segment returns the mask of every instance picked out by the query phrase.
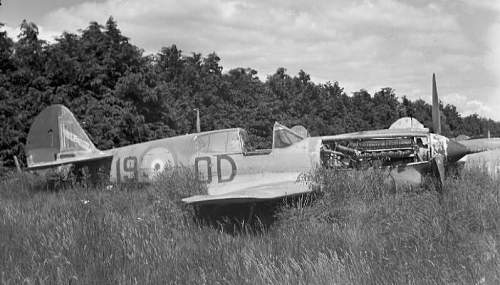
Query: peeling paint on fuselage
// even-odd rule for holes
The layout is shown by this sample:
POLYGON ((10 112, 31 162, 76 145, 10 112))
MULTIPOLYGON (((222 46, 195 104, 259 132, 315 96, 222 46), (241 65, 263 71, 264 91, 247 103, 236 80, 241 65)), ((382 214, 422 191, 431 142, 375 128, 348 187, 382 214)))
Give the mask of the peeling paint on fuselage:
POLYGON ((431 154, 431 157, 434 157, 438 155, 442 155, 446 157, 447 156, 447 152, 448 144, 449 139, 441 135, 430 133, 431 154))

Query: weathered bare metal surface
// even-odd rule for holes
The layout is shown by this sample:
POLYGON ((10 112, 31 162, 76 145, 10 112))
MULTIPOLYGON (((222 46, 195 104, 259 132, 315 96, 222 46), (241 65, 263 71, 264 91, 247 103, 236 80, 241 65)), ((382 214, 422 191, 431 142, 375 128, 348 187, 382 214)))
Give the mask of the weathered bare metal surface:
POLYGON ((397 137, 422 136, 426 136, 430 133, 428 131, 420 129, 382 129, 380 130, 376 130, 356 132, 336 135, 330 136, 322 136, 321 139, 326 140, 334 140, 355 139, 380 138, 385 137, 383 138, 397 137))
POLYGON ((466 146, 470 149, 475 151, 479 151, 492 150, 500 148, 500 138, 483 138, 479 139, 472 139, 464 140, 460 141, 460 143, 466 146))
POLYGON ((428 131, 429 131, 429 129, 424 127, 424 125, 416 119, 411 117, 404 117, 395 121, 389 128, 390 129, 422 129, 428 131))
POLYGON ((31 127, 28 135, 26 148, 28 169, 44 168, 83 161, 89 161, 96 160, 112 156, 112 153, 99 151, 92 143, 71 112, 64 105, 52 105, 43 110, 35 119, 31 127))
POLYGON ((472 169, 476 168, 477 169, 481 169, 487 172, 491 177, 496 178, 500 177, 500 149, 496 149, 494 150, 489 150, 484 152, 476 153, 468 155, 462 160, 464 163, 466 168, 472 169))
MULTIPOLYGON (((96 173, 101 169, 105 169, 111 183, 146 182, 155 180, 162 171, 168 167, 185 166, 193 169, 197 179, 207 185, 207 194, 184 198, 185 203, 204 204, 219 204, 258 201, 281 198, 311 192, 308 184, 296 182, 301 174, 320 167, 350 170, 387 169, 388 177, 396 184, 420 184, 424 174, 432 172, 443 181, 446 166, 454 164, 472 150, 463 145, 438 134, 431 133, 418 122, 401 120, 390 129, 357 132, 330 136, 309 137, 306 129, 302 127, 291 129, 278 123, 274 123, 272 149, 253 150, 249 146, 246 131, 240 128, 223 129, 167 138, 101 151, 95 147, 70 111, 62 105, 55 105, 47 108, 36 118, 30 130, 27 147, 28 167, 32 169, 52 167, 67 164, 91 168, 91 173, 96 173)), ((433 93, 437 96, 434 80, 433 93)))
POLYGON ((302 183, 293 181, 279 181, 273 183, 246 188, 223 194, 207 195, 198 195, 182 199, 186 203, 209 204, 243 203, 263 201, 303 194, 311 191, 311 189, 306 185, 302 183))

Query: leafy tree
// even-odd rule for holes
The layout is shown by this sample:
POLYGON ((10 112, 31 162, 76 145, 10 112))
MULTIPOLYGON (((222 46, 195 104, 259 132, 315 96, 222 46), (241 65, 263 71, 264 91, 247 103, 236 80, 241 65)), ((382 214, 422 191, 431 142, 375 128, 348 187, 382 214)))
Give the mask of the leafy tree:
POLYGON ((374 129, 375 123, 375 115, 372 111, 374 106, 371 96, 367 91, 362 89, 362 90, 353 93, 352 99, 351 109, 349 112, 352 126, 355 129, 360 131, 365 130, 374 129))
MULTIPOLYGON (((289 126, 300 124, 308 128, 312 135, 329 135, 364 130, 386 128, 400 116, 413 116, 428 127, 432 126, 431 105, 422 100, 411 101, 404 95, 400 101, 392 88, 383 88, 372 95, 363 89, 348 96, 338 82, 319 84, 312 81, 309 74, 302 69, 295 77, 288 74, 282 66, 262 82, 257 75, 257 71, 251 68, 235 68, 223 73, 220 57, 214 52, 204 56, 198 53, 186 55, 174 44, 163 48, 155 55, 144 55, 142 50, 130 43, 128 38, 123 36, 115 20, 111 16, 103 26, 93 21, 78 34, 64 32, 52 44, 39 39, 37 25, 25 20, 20 24, 20 33, 16 43, 4 32, 0 32, 0 150, 0 159, 5 166, 13 166, 12 156, 16 155, 23 161, 27 133, 34 118, 42 109, 51 104, 64 104, 72 111, 98 147, 103 149, 188 133, 195 132, 195 109, 200 110, 202 131, 239 126, 247 129, 254 147, 271 147, 273 122, 278 121, 289 126)), ((500 123, 473 115, 462 118, 453 105, 441 107, 443 134, 450 136, 464 134, 475 137, 484 137, 490 129, 492 136, 500 136, 500 123)))
MULTIPOLYGON (((14 44, 12 40, 7 36, 7 32, 5 31, 0 31, 0 72, 3 73, 8 70, 12 70, 14 67, 12 60, 12 56, 14 44)), ((4 26, 0 23, 0 28, 4 26)))
POLYGON ((448 136, 455 137, 459 135, 464 132, 464 124, 462 119, 460 115, 457 111, 455 106, 447 104, 443 109, 442 112, 443 115, 446 120, 445 123, 446 128, 443 130, 443 134, 448 136))
POLYGON ((391 124, 399 118, 398 110, 400 105, 395 94, 394 89, 387 87, 382 89, 374 94, 373 99, 374 109, 370 111, 374 114, 374 123, 373 127, 376 129, 388 128, 391 124))

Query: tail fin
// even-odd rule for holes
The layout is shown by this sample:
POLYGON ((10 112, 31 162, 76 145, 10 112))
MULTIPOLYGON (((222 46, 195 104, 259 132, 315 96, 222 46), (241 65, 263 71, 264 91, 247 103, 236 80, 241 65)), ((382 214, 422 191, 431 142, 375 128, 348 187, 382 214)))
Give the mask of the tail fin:
POLYGON ((439 98, 438 98, 436 82, 435 74, 433 74, 432 85, 433 83, 432 90, 432 112, 433 128, 433 132, 437 134, 441 134, 440 112, 439 105, 439 98))
POLYGON ((419 129, 428 131, 428 128, 425 128, 423 124, 418 121, 417 119, 410 117, 402 117, 394 122, 389 128, 390 129, 419 129))
POLYGON ((108 156, 98 150, 90 140, 73 115, 64 105, 52 105, 43 110, 35 119, 29 131, 26 148, 27 162, 28 168, 36 168, 53 166, 80 161, 97 159, 108 156))

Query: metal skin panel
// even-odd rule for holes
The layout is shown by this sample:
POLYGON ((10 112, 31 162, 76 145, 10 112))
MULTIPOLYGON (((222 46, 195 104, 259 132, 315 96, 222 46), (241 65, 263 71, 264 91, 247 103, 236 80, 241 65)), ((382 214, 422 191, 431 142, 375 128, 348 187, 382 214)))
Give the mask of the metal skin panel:
POLYGON ((243 189, 279 182, 295 182, 301 173, 307 171, 320 164, 319 156, 320 146, 320 141, 317 139, 307 139, 289 147, 280 149, 273 149, 269 154, 250 154, 242 152, 234 153, 214 153, 208 154, 200 153, 196 156, 198 173, 201 180, 208 182, 208 195, 214 195, 227 194, 227 193, 243 189))
POLYGON ((496 179, 500 178, 500 149, 495 149, 493 150, 489 150, 481 153, 477 153, 468 155, 461 160, 464 164, 464 167, 468 169, 481 169, 486 171, 492 178, 496 179))
MULTIPOLYGON (((38 155, 39 159, 28 160, 29 169, 39 169, 69 164, 96 169, 96 167, 108 167, 110 183, 140 183, 154 181, 166 167, 184 166, 193 168, 198 179, 207 183, 208 193, 187 201, 222 203, 225 195, 230 195, 232 200, 237 199, 269 199, 302 193, 310 191, 307 186, 296 182, 300 174, 320 164, 320 154, 321 140, 317 138, 308 138, 291 145, 271 150, 248 151, 245 145, 246 132, 239 128, 212 131, 156 140, 103 151, 98 150, 92 143, 71 112, 63 105, 56 105, 47 108, 38 116, 30 130, 28 151, 38 155)), ((281 130, 289 128, 282 126, 281 130)))
MULTIPOLYGON (((54 160, 50 160, 37 163, 34 168, 48 167, 72 163, 91 165, 95 161, 111 157, 110 182, 115 183, 146 182, 154 180, 167 166, 183 166, 193 168, 197 179, 207 183, 208 194, 184 199, 186 203, 227 203, 226 199, 235 202, 271 199, 308 192, 309 188, 297 181, 300 174, 311 170, 321 165, 321 147, 324 141, 376 139, 381 140, 402 137, 426 137, 431 147, 431 157, 447 154, 449 140, 444 137, 432 134, 423 129, 397 129, 369 131, 322 137, 308 137, 289 145, 285 144, 270 150, 248 151, 245 142, 246 132, 239 128, 219 130, 168 138, 102 151, 96 150, 67 108, 56 107, 48 110, 48 119, 58 117, 53 123, 57 128, 61 121, 61 112, 65 113, 65 125, 71 125, 71 132, 78 135, 63 135, 60 139, 65 144, 76 143, 81 146, 84 142, 92 147, 84 153, 77 151, 73 157, 63 157, 64 151, 60 146, 54 160), (66 138, 70 139, 68 143, 64 142, 66 138)), ((389 174, 396 184, 404 183, 419 184, 423 173, 427 170, 426 163, 417 165, 408 165, 390 169, 389 174)), ((285 126, 275 124, 275 131, 289 131, 285 126)), ((43 126, 45 130, 52 126, 43 126)), ((37 132, 41 135, 47 135, 43 132, 37 132)))
POLYGON ((423 180, 423 176, 430 171, 430 164, 427 162, 417 162, 419 163, 410 164, 389 169, 389 175, 388 175, 393 182, 396 187, 406 185, 410 185, 415 186, 421 184, 423 180))
MULTIPOLYGON (((205 178, 208 184, 208 195, 197 195, 183 199, 185 203, 209 204, 246 203, 274 199, 302 194, 312 191, 305 183, 296 181, 300 174, 320 165, 319 153, 321 144, 320 138, 307 138, 300 142, 285 148, 274 149, 269 153, 260 154, 240 152, 228 154, 216 153, 206 156, 197 157, 198 161, 203 161, 206 173, 205 178)), ((198 169, 202 168, 194 166, 198 169)))
POLYGON ((166 166, 189 166, 194 152, 194 139, 195 135, 187 135, 177 137, 161 139, 114 149, 108 151, 114 156, 111 164, 110 177, 110 181, 114 183, 139 182, 147 182, 153 180, 166 166))
POLYGON ((105 151, 99 151, 99 152, 87 154, 80 154, 77 156, 69 158, 63 158, 56 160, 51 161, 28 164, 28 170, 34 170, 50 168, 59 167, 57 166, 79 163, 92 162, 101 160, 109 158, 113 156, 113 154, 109 152, 105 151))
POLYGON ((48 107, 38 114, 29 130, 26 147, 27 161, 28 167, 49 167, 51 163, 62 164, 59 160, 66 161, 64 160, 73 161, 82 157, 90 157, 102 155, 104 154, 97 150, 79 124, 72 113, 65 106, 57 104, 48 107))
POLYGON ((390 129, 420 129, 428 131, 428 128, 425 128, 423 124, 418 121, 417 119, 410 117, 402 117, 394 122, 389 128, 390 129))
MULTIPOLYGON (((407 155, 402 152, 396 153, 394 164, 384 166, 389 178, 397 185, 402 183, 419 184, 422 180, 422 175, 437 167, 438 175, 443 182, 445 166, 454 164, 465 155, 476 152, 459 143, 440 135, 439 104, 435 79, 433 74, 433 128, 438 134, 431 133, 420 125, 413 124, 413 119, 401 120, 390 129, 357 132, 323 137, 306 137, 299 135, 282 125, 275 123, 273 130, 273 150, 249 151, 245 144, 246 132, 238 128, 212 131, 162 139, 104 151, 96 149, 70 111, 62 105, 50 106, 39 114, 30 129, 26 151, 28 155, 28 169, 48 168, 66 164, 86 165, 90 167, 103 166, 108 167, 111 156, 110 181, 114 183, 147 182, 155 179, 167 166, 185 166, 193 168, 197 179, 208 184, 208 193, 183 199, 187 203, 207 203, 220 204, 236 202, 252 202, 289 196, 312 191, 305 185, 296 181, 299 175, 323 164, 322 154, 326 153, 328 159, 337 159, 338 151, 344 151, 343 155, 353 156, 363 163, 365 159, 379 159, 374 156, 360 157, 364 154, 358 150, 341 144, 346 141, 359 142, 367 139, 379 142, 403 139, 414 139, 413 149, 404 149, 413 156, 403 157, 397 155, 407 155), (335 148, 328 149, 328 143, 335 148), (413 161, 407 159, 413 157, 417 159, 413 161), (419 128, 400 128, 406 126, 419 128)), ((388 159, 391 151, 400 151, 388 143, 386 149, 364 150, 378 155, 383 151, 388 159)), ((346 164, 340 161, 341 166, 353 167, 350 162, 346 164)))
POLYGON ((280 181, 276 182, 238 190, 233 192, 229 192, 224 194, 208 195, 198 195, 185 198, 182 201, 190 204, 194 203, 199 205, 204 204, 215 204, 220 205, 236 203, 248 203, 294 196, 309 192, 310 192, 309 186, 303 183, 298 183, 294 181, 289 181, 285 182, 280 181))
POLYGON ((322 136, 321 139, 327 141, 345 140, 358 139, 381 138, 402 137, 421 137, 428 136, 429 132, 425 130, 419 129, 382 129, 384 130, 363 131, 343 134, 331 136, 322 136))
MULTIPOLYGON (((179 166, 192 167, 198 179, 207 183, 208 193, 204 197, 212 202, 217 202, 213 195, 218 196, 231 193, 234 200, 237 196, 235 192, 242 191, 248 198, 249 192, 268 185, 287 185, 296 184, 297 179, 302 172, 310 170, 320 164, 319 155, 321 140, 317 138, 308 138, 287 148, 275 149, 267 153, 246 153, 241 146, 236 151, 205 152, 197 150, 197 142, 199 138, 212 134, 226 134, 239 133, 242 129, 228 129, 163 139, 110 150, 113 156, 110 174, 110 181, 114 183, 147 182, 152 180, 167 166, 179 166)), ((290 190, 284 192, 276 188, 275 194, 279 196, 291 191, 295 193, 303 193, 309 191, 303 186, 296 186, 302 190, 290 190)), ((258 198, 257 192, 253 192, 254 198, 258 198)), ((195 201, 203 200, 201 195, 195 201)), ((270 195, 262 195, 261 200, 270 195)))
POLYGON ((430 134, 431 154, 432 157, 437 157, 435 156, 441 155, 445 156, 447 155, 447 151, 449 139, 443 136, 435 134, 430 134))
MULTIPOLYGON (((414 149, 404 151, 421 151, 410 157, 421 158, 417 161, 395 161, 393 165, 385 166, 389 177, 396 185, 421 183, 423 174, 431 171, 431 164, 437 166, 442 181, 445 163, 453 163, 471 151, 464 146, 438 134, 432 134, 426 129, 389 129, 358 132, 329 136, 303 138, 284 126, 276 123, 273 129, 273 149, 250 151, 245 141, 247 135, 245 131, 239 128, 218 130, 168 138, 102 151, 97 150, 69 110, 62 105, 50 106, 38 116, 30 130, 27 149, 29 169, 54 167, 65 164, 73 164, 90 168, 103 167, 109 170, 109 179, 113 183, 147 182, 155 180, 166 167, 173 166, 191 167, 199 180, 206 183, 208 191, 205 195, 199 195, 183 199, 185 203, 207 204, 217 204, 259 201, 301 194, 312 191, 306 184, 297 182, 301 173, 308 172, 324 164, 322 155, 329 142, 340 151, 354 151, 360 162, 365 160, 360 151, 344 145, 342 141, 360 142, 368 140, 389 142, 395 139, 407 139, 415 140, 414 149)), ((386 144, 385 149, 363 150, 369 152, 394 151, 401 152, 399 148, 386 144)), ((335 148, 326 153, 335 159, 335 148)))

